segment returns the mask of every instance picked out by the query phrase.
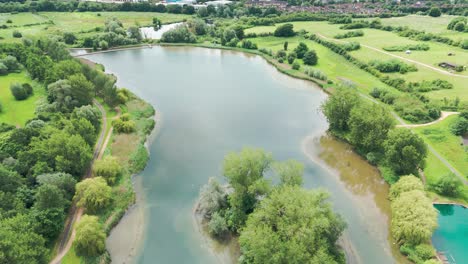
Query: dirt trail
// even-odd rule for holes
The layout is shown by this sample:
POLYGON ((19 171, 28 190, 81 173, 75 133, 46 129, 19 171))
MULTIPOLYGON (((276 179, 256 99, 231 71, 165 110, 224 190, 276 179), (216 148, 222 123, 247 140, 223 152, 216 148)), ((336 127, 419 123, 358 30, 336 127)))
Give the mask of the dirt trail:
MULTIPOLYGON (((58 249, 57 255, 51 260, 50 264, 60 264, 63 257, 67 254, 71 247, 73 243, 75 236, 75 229, 73 229, 74 224, 79 221, 83 214, 84 210, 81 208, 76 207, 76 204, 73 204, 70 210, 69 216, 65 223, 65 227, 62 233, 59 238, 58 249)), ((94 161, 101 158, 104 151, 109 140, 112 131, 112 127, 109 132, 108 136, 104 139, 106 133, 107 127, 107 117, 106 112, 104 108, 97 100, 93 100, 94 105, 98 108, 102 115, 102 127, 100 133, 99 138, 95 146, 93 158, 86 173, 83 177, 83 180, 92 176, 92 168, 94 161)))

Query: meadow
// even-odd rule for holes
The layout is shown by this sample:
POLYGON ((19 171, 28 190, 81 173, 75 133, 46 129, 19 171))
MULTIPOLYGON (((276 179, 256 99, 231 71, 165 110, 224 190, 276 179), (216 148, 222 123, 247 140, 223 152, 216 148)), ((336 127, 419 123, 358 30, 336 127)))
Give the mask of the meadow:
POLYGON ((151 25, 153 17, 159 18, 163 24, 179 22, 191 16, 179 14, 158 13, 148 12, 75 12, 70 13, 60 12, 41 12, 36 14, 27 13, 9 14, 0 14, 0 25, 6 25, 10 27, 6 29, 0 29, 0 36, 4 39, 0 41, 12 42, 16 42, 21 40, 12 37, 13 31, 17 30, 26 37, 36 36, 45 36, 55 34, 62 34, 66 32, 71 32, 77 34, 80 38, 95 31, 97 27, 103 27, 106 20, 113 17, 117 18, 122 22, 124 27, 135 25, 146 26, 151 25), (6 23, 7 20, 11 20, 13 23, 6 23))
POLYGON ((45 91, 44 87, 32 81, 24 71, 19 73, 11 73, 5 76, 0 76, 0 103, 3 109, 0 115, 0 123, 2 122, 18 126, 23 126, 27 121, 35 116, 34 113, 38 102, 45 98, 45 91), (10 85, 13 83, 31 83, 34 89, 34 94, 25 100, 19 101, 15 100, 10 90, 10 85))

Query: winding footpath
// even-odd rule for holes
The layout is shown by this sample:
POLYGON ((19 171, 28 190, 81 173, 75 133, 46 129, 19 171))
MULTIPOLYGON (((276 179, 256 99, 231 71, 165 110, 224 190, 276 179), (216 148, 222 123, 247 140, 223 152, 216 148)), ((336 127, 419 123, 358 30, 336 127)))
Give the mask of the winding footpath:
MULTIPOLYGON (((68 252, 72 246, 76 233, 73 227, 75 223, 79 221, 84 212, 83 208, 78 208, 75 203, 73 203, 68 217, 65 224, 65 228, 59 238, 57 253, 53 260, 51 260, 50 264, 60 264, 62 259, 68 252)), ((105 140, 105 136, 107 128, 107 117, 106 112, 104 108, 98 101, 94 99, 93 101, 94 105, 98 108, 101 113, 102 117, 102 125, 99 137, 97 142, 95 146, 93 158, 90 163, 88 169, 82 179, 90 178, 92 175, 92 167, 95 161, 101 158, 103 154, 110 137, 112 133, 112 126, 108 135, 105 140)))
MULTIPOLYGON (((390 56, 416 64, 430 69, 441 73, 445 75, 453 76, 455 77, 468 78, 468 75, 463 75, 452 73, 442 69, 435 67, 431 65, 427 64, 411 59, 407 58, 388 52, 382 50, 371 46, 360 43, 361 46, 378 52, 390 56)), ((343 43, 348 43, 347 41, 339 40, 332 38, 327 37, 319 33, 315 33, 320 37, 331 41, 343 43)))

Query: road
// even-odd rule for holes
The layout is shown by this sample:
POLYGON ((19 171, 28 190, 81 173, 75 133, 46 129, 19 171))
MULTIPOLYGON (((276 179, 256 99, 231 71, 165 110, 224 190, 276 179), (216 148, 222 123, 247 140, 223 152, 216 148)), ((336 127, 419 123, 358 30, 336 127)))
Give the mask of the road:
MULTIPOLYGON (((69 215, 65 223, 65 228, 60 236, 58 245, 57 254, 50 264, 60 264, 63 257, 67 254, 71 247, 73 243, 75 236, 75 229, 73 229, 74 224, 79 221, 84 211, 82 208, 77 208, 74 202, 70 210, 69 215)), ((83 180, 92 176, 92 168, 94 161, 102 157, 103 150, 105 149, 108 141, 104 139, 106 133, 107 127, 107 117, 106 112, 102 105, 96 100, 93 100, 94 105, 98 108, 101 113, 102 117, 102 125, 99 137, 94 150, 93 158, 86 172, 83 176, 83 180)))
MULTIPOLYGON (((431 65, 427 64, 411 59, 407 58, 388 52, 382 50, 371 46, 360 43, 360 46, 388 55, 396 58, 422 66, 446 75, 457 77, 466 78, 468 78, 468 75, 462 75, 449 72, 443 69, 438 68, 431 65)), ((319 33, 316 33, 319 37, 336 42, 347 43, 347 41, 339 40, 327 37, 319 33)))

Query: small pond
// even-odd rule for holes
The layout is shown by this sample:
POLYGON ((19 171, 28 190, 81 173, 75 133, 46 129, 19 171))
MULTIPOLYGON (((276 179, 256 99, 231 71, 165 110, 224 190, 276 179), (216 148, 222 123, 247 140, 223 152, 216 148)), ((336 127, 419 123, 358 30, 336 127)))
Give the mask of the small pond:
POLYGON ((439 226, 432 237, 432 242, 437 251, 443 253, 447 258, 450 263, 468 263, 468 209, 458 205, 440 204, 435 204, 434 207, 439 211, 438 222, 439 226))

